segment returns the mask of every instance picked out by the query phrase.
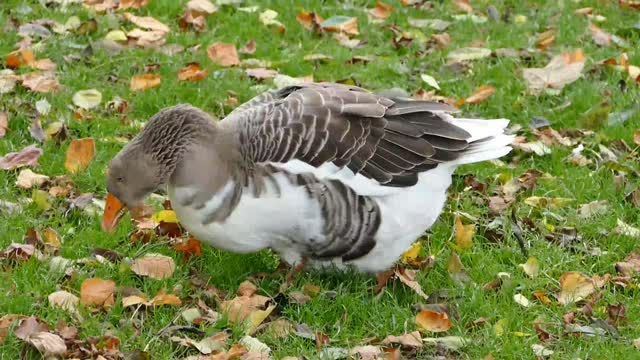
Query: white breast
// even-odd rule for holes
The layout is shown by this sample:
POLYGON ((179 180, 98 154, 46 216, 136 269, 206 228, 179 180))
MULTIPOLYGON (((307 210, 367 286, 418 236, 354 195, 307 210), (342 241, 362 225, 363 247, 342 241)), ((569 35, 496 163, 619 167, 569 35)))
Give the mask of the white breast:
MULTIPOLYGON (((173 188, 169 187, 168 192, 174 208, 182 225, 198 239, 215 247, 231 251, 243 253, 253 252, 270 247, 274 248, 279 251, 284 250, 296 252, 296 246, 292 242, 298 242, 312 237, 316 239, 321 236, 322 222, 319 206, 309 198, 306 191, 301 187, 293 187, 283 175, 275 174, 280 190, 280 195, 273 187, 267 186, 266 190, 257 198, 253 197, 250 191, 244 191, 237 206, 225 221, 203 225, 202 221, 206 212, 189 206, 179 206, 180 199, 193 192, 188 188, 173 188)), ((230 182, 225 185, 223 190, 214 195, 206 204, 204 209, 212 210, 221 204, 223 200, 233 189, 234 184, 230 182)))

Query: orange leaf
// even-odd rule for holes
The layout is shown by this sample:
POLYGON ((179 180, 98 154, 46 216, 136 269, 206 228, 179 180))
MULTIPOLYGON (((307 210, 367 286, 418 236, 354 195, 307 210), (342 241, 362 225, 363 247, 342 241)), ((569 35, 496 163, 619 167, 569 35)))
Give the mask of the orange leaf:
POLYGON ((536 41, 536 47, 541 50, 545 50, 548 47, 555 41, 555 29, 551 29, 539 34, 536 41))
POLYGON ((476 104, 481 102, 485 100, 491 96, 496 90, 495 86, 489 85, 483 85, 478 87, 471 96, 465 99, 465 102, 471 104, 476 104))
POLYGON ((60 85, 54 75, 50 73, 44 73, 35 72, 31 73, 25 74, 21 77, 22 81, 22 85, 26 88, 32 91, 45 93, 54 91, 58 90, 60 85))
POLYGON ((421 329, 433 332, 443 332, 447 331, 451 328, 452 324, 449 318, 447 313, 443 312, 439 312, 430 310, 423 310, 416 315, 416 323, 421 329))
POLYGON ((391 15, 393 13, 394 9, 392 6, 387 4, 380 1, 376 2, 376 6, 368 11, 370 15, 376 18, 381 19, 385 19, 391 15))
POLYGON ((469 1, 470 0, 454 0, 453 3, 458 9, 464 12, 468 13, 472 13, 473 11, 473 9, 469 1))
POLYGON ((186 243, 182 243, 174 245, 174 249, 179 252, 184 254, 187 259, 194 255, 198 257, 202 256, 201 245, 199 241, 192 237, 188 239, 186 243))
POLYGON ((78 139, 72 140, 66 153, 65 168, 68 172, 75 173, 86 168, 95 156, 95 142, 93 138, 84 138, 82 139, 78 139))
POLYGON ((217 42, 208 47, 207 52, 208 55, 211 60, 220 65, 225 67, 239 65, 240 63, 235 45, 228 43, 217 42))
POLYGON ((15 69, 21 66, 26 65, 32 66, 35 62, 35 57, 32 51, 28 49, 24 49, 18 50, 9 53, 5 61, 6 66, 10 68, 15 69))
POLYGON ((312 12, 307 12, 303 10, 296 15, 296 20, 307 29, 312 29, 320 27, 320 23, 324 20, 321 16, 316 13, 312 12))
POLYGON ((114 299, 115 283, 109 280, 105 280, 98 278, 85 279, 81 285, 80 294, 80 300, 82 304, 99 306, 107 308, 114 304, 114 299))
POLYGON ((130 85, 130 89, 134 91, 140 91, 159 86, 161 82, 160 75, 156 74, 141 74, 139 75, 135 75, 131 78, 130 85))
POLYGON ((191 62, 187 66, 183 68, 178 71, 178 76, 179 80, 184 81, 198 81, 204 79, 208 73, 207 69, 202 70, 197 62, 191 62))

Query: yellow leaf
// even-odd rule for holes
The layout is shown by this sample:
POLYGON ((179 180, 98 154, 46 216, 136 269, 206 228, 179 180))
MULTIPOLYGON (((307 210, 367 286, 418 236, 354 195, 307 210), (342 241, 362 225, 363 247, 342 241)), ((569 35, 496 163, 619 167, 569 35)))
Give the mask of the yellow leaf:
POLYGON ((245 334, 250 335, 254 333, 257 328, 271 313, 275 309, 276 305, 271 303, 265 310, 256 310, 250 313, 246 320, 246 325, 245 334))
POLYGON ((536 277, 539 271, 539 264, 538 260, 534 257, 533 256, 528 258, 527 262, 523 264, 518 264, 529 277, 534 278, 536 277))
POLYGON ((406 264, 410 264, 416 260, 419 257, 422 250, 422 246, 421 242, 416 242, 411 245, 411 246, 407 251, 403 253, 401 257, 401 261, 406 264))
POLYGON ((494 334, 498 337, 500 337, 504 335, 505 331, 505 329, 504 329, 507 324, 507 323, 506 319, 500 319, 495 323, 493 328, 494 330, 494 334))
POLYGON ((463 225, 460 217, 456 216, 455 222, 456 226, 456 236, 455 234, 457 249, 465 250, 470 249, 473 245, 473 236, 475 232, 475 225, 473 224, 467 225, 463 225))
POLYGON ((171 210, 161 210, 152 215, 151 219, 157 223, 163 222, 168 223, 177 223, 178 221, 175 211, 171 210))
POLYGON ((543 197, 533 196, 524 200, 524 203, 530 206, 537 207, 561 208, 569 203, 574 199, 566 198, 557 198, 543 197))

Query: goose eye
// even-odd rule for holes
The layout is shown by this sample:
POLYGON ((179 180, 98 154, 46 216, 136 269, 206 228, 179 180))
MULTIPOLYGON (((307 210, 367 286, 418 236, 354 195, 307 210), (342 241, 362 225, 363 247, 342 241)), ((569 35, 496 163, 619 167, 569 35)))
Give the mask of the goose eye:
POLYGON ((120 176, 121 177, 117 177, 116 179, 118 182, 122 182, 124 181, 124 177, 120 176))

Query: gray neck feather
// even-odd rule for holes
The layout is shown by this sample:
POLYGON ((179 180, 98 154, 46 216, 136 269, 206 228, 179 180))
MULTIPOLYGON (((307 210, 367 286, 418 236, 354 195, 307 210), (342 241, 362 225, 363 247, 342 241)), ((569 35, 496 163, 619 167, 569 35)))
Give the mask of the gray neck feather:
POLYGON ((207 134, 214 128, 210 117, 205 112, 186 104, 182 104, 171 107, 162 110, 152 117, 143 129, 132 142, 143 149, 157 164, 159 168, 158 180, 162 183, 166 183, 185 153, 198 139, 207 134))

